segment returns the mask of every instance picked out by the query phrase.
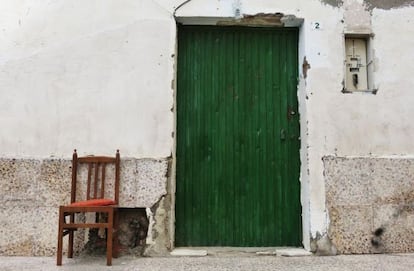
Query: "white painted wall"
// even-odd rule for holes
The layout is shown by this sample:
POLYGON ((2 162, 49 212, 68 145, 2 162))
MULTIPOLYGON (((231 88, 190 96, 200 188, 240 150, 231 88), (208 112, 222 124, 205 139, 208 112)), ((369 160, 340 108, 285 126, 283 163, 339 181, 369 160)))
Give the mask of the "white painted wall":
POLYGON ((192 0, 178 8, 185 0, 125 0, 29 1, 3 0, 0 4, 0 155, 14 157, 24 156, 45 157, 52 156, 69 156, 74 147, 85 153, 111 153, 118 147, 124 156, 143 157, 167 157, 173 149, 174 115, 172 111, 174 98, 174 61, 176 29, 173 13, 181 20, 198 17, 199 21, 220 17, 234 17, 235 6, 239 5, 242 14, 270 13, 280 12, 305 19, 300 31, 300 57, 299 70, 305 55, 311 66, 306 80, 301 76, 298 95, 300 102, 302 133, 302 196, 305 246, 309 249, 309 237, 326 231, 328 223, 326 211, 322 157, 326 155, 387 157, 414 155, 414 121, 414 84, 411 73, 414 69, 414 49, 413 7, 405 7, 388 10, 373 9, 372 14, 366 11, 360 0, 348 0, 339 8, 324 4, 317 0, 192 0), (343 32, 358 29, 371 30, 375 35, 373 42, 375 58, 375 83, 379 90, 377 95, 359 93, 353 94, 341 94, 344 76, 343 65, 344 57, 343 32), (315 21, 321 25, 319 31, 314 28, 315 21))
POLYGON ((22 156, 47 157, 51 155, 69 157, 74 147, 81 153, 103 153, 112 154, 118 147, 123 156, 144 157, 165 157, 171 154, 173 123, 173 91, 172 87, 175 43, 175 23, 170 13, 152 1, 25 1, 5 0, 0 3, 0 119, 1 126, 0 139, 0 156, 22 156))

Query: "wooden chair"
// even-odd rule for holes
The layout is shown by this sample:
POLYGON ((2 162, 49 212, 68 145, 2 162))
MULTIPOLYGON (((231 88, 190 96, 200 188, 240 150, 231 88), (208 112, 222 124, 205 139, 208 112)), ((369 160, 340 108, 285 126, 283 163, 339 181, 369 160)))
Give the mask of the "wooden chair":
POLYGON ((62 265, 62 255, 63 237, 69 234, 68 254, 68 258, 73 258, 74 231, 81 228, 103 228, 106 232, 106 248, 107 266, 112 265, 112 257, 117 258, 118 246, 116 232, 118 215, 117 208, 119 197, 120 165, 120 155, 118 149, 115 157, 99 156, 92 156, 78 157, 74 149, 72 166, 71 204, 59 207, 59 224, 57 256, 57 266, 62 265), (75 214, 95 213, 96 218, 95 223, 75 221, 75 214), (106 170, 114 165, 114 177, 106 176, 106 170), (77 179, 81 179, 80 168, 84 168, 87 172, 83 183, 77 179), (85 198, 78 200, 76 197, 80 195, 79 191, 82 186, 86 193, 85 198), (113 197, 107 197, 108 190, 113 190, 113 197), (100 215, 107 218, 105 222, 100 222, 100 215), (112 182, 113 186, 109 187, 112 182), (69 216, 69 221, 66 220, 69 216))

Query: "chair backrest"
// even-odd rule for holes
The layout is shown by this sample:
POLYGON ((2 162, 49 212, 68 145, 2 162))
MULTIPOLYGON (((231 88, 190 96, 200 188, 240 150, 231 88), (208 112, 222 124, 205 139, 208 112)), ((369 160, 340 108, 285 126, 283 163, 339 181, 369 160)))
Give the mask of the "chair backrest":
POLYGON ((119 202, 119 191, 120 169, 120 154, 118 149, 115 156, 116 157, 100 156, 90 156, 78 157, 75 149, 73 154, 72 165, 72 176, 71 199, 71 204, 77 200, 77 190, 79 186, 86 187, 86 197, 81 200, 99 199, 108 198, 114 200, 117 205, 119 202), (111 184, 112 196, 108 197, 108 185, 111 184), (86 171, 86 174, 80 174, 82 170, 86 171))

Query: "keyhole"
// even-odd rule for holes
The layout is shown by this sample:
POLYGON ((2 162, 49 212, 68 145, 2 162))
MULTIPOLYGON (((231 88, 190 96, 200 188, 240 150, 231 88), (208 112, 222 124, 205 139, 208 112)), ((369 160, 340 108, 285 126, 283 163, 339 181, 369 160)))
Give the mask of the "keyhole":
POLYGON ((358 74, 353 74, 352 77, 353 81, 353 85, 357 88, 358 82, 358 74))

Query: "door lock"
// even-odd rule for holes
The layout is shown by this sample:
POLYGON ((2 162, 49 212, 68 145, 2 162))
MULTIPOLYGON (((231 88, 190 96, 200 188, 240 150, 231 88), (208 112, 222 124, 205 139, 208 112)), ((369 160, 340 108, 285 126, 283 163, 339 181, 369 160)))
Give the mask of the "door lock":
POLYGON ((286 138, 286 134, 285 129, 281 129, 280 132, 280 138, 281 140, 285 140, 286 138))

